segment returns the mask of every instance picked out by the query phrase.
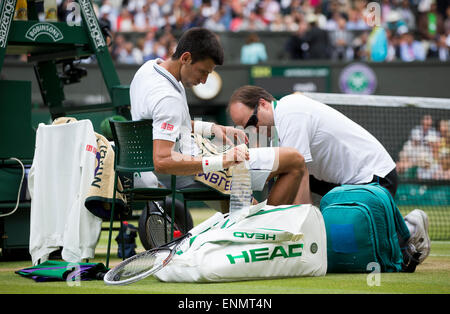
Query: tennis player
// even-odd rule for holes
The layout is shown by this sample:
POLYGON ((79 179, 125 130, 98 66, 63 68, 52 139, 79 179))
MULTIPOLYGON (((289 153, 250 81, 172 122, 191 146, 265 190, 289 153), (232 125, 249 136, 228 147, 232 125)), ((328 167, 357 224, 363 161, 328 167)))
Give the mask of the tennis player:
POLYGON ((148 61, 139 68, 130 85, 131 113, 133 120, 153 119, 153 141, 154 163, 157 177, 165 186, 170 186, 170 177, 163 174, 177 175, 177 188, 195 187, 202 184, 194 181, 193 174, 222 170, 249 159, 252 188, 260 191, 268 179, 277 176, 277 182, 268 200, 270 205, 289 204, 293 202, 299 186, 302 173, 305 169, 303 158, 294 148, 264 148, 247 150, 245 146, 237 146, 222 156, 208 157, 200 157, 198 148, 191 136, 192 131, 205 137, 215 136, 229 142, 227 135, 247 142, 248 138, 243 130, 191 119, 186 97, 185 89, 206 81, 208 76, 217 66, 223 63, 223 49, 216 35, 210 31, 202 28, 192 28, 183 34, 172 57, 166 60, 158 59, 148 61))
MULTIPOLYGON (((296 203, 312 203, 311 192, 323 196, 334 187, 344 184, 362 184, 377 182, 388 190, 394 197, 397 189, 398 179, 395 163, 381 143, 365 129, 333 108, 298 93, 289 95, 277 100, 263 88, 256 86, 243 86, 235 91, 230 98, 228 110, 234 123, 245 128, 252 127, 260 128, 264 126, 269 137, 274 126, 278 134, 280 147, 286 146, 293 147, 301 153, 306 163, 306 170, 302 178, 300 188, 295 199, 296 203)), ((421 253, 419 259, 421 263, 428 255, 430 250, 430 242, 428 234, 428 216, 421 210, 415 209, 405 217, 405 221, 410 231, 411 236, 408 245, 412 243, 415 248, 411 248, 412 253, 416 250, 421 253)))

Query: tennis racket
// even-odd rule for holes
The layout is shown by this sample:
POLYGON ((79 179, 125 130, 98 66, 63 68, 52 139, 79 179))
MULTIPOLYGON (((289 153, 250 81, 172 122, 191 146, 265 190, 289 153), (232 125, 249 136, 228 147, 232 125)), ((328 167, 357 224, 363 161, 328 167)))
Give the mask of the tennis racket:
MULTIPOLYGON (((146 251, 147 250, 160 247, 166 243, 170 240, 171 232, 171 218, 164 211, 161 205, 157 201, 148 202, 148 209, 144 209, 139 219, 139 236, 144 247, 146 251)), ((176 223, 174 221, 174 232, 178 231, 179 229, 176 223)))
POLYGON ((164 267, 170 262, 180 246, 192 235, 188 233, 160 247, 143 252, 133 256, 125 260, 107 272, 104 277, 104 282, 108 285, 126 285, 143 279, 155 273, 164 267))

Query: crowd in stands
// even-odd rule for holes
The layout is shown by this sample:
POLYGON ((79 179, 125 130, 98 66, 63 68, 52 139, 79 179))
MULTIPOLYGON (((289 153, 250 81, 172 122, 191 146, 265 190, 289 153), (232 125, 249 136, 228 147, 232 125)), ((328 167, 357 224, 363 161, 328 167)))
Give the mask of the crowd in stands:
MULTIPOLYGON (((108 24, 114 35, 113 56, 118 62, 139 64, 154 57, 168 58, 176 46, 176 38, 174 34, 182 32, 192 27, 201 26, 217 32, 258 32, 262 31, 279 32, 291 32, 292 36, 286 43, 286 57, 292 59, 319 59, 389 61, 397 60, 413 61, 434 59, 444 61, 450 61, 450 0, 377 0, 379 11, 368 11, 371 2, 367 0, 94 0, 94 6, 100 20, 108 24), (139 33, 138 39, 129 40, 125 35, 131 33, 139 33)), ((65 12, 66 3, 74 0, 62 0, 59 12, 65 12)), ((249 41, 249 45, 266 45, 254 39, 249 41)), ((251 59, 248 63, 265 61, 264 57, 251 59)), ((246 49, 251 52, 255 49, 246 49)))
POLYGON ((419 179, 450 180, 450 120, 442 119, 438 121, 437 127, 434 126, 433 116, 429 115, 425 115, 422 119, 421 123, 412 129, 408 140, 404 145, 399 155, 399 159, 397 163, 397 171, 401 177, 413 179, 419 179))

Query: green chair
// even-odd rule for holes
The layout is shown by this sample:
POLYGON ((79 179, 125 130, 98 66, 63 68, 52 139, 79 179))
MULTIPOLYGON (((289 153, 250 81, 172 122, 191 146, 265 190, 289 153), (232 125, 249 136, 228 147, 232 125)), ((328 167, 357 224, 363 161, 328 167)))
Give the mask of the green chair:
MULTIPOLYGON (((127 197, 127 206, 132 207, 134 202, 163 201, 164 203, 167 196, 172 195, 172 199, 175 200, 175 188, 170 189, 166 188, 137 188, 129 187, 118 190, 118 182, 119 174, 132 174, 135 172, 147 172, 154 171, 153 156, 152 120, 130 121, 115 121, 112 117, 109 121, 114 142, 115 148, 115 160, 114 164, 115 170, 113 204, 111 210, 106 263, 106 267, 109 267, 110 252, 113 222, 116 217, 114 212, 115 208, 116 192, 124 193, 127 197)), ((119 216, 120 223, 122 228, 123 217, 119 216)), ((173 236, 173 218, 172 220, 171 233, 173 236)), ((175 202, 173 201, 172 211, 174 211, 174 206, 175 202)))

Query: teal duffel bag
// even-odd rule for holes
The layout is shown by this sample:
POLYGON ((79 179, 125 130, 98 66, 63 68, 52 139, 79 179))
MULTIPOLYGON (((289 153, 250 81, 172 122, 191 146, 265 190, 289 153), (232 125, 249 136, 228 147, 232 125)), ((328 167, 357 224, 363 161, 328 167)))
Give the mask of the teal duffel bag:
POLYGON ((322 197, 320 205, 324 220, 327 234, 327 256, 329 273, 352 273, 369 272, 373 270, 369 264, 374 262, 378 263, 380 272, 397 272, 402 270, 402 255, 398 239, 398 234, 404 239, 408 239, 410 235, 405 223, 389 191, 376 183, 364 185, 344 185, 335 188, 322 197))

